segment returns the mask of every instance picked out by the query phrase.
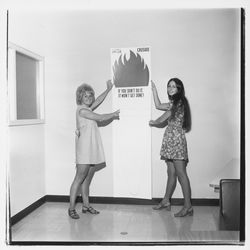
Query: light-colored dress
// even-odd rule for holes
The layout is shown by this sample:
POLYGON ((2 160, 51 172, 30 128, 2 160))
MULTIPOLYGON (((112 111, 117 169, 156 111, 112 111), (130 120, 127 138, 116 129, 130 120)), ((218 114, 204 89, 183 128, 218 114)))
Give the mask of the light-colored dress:
POLYGON ((188 162, 188 156, 187 143, 185 135, 185 131, 182 127, 184 119, 184 106, 179 104, 177 105, 177 109, 174 118, 170 120, 170 117, 163 137, 161 151, 160 150, 161 159, 166 161, 167 160, 184 160, 188 162))
POLYGON ((92 109, 85 106, 81 105, 77 107, 76 114, 76 136, 75 140, 76 154, 76 164, 99 164, 105 162, 105 158, 104 151, 100 134, 98 126, 96 121, 88 119, 81 117, 79 113, 80 109, 85 109, 90 110, 92 109))

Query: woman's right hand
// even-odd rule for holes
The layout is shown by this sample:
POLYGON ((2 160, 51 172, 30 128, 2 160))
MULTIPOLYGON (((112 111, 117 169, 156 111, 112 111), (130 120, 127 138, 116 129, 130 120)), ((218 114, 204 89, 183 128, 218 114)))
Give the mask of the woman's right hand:
POLYGON ((75 134, 79 139, 80 135, 80 130, 78 129, 75 130, 75 134))
POLYGON ((156 90, 156 88, 155 84, 151 79, 151 86, 152 90, 156 90))
POLYGON ((114 84, 110 81, 112 80, 108 80, 106 83, 107 87, 107 90, 110 91, 112 89, 113 85, 114 84))
POLYGON ((119 119, 120 110, 118 110, 113 113, 113 118, 115 119, 119 119))

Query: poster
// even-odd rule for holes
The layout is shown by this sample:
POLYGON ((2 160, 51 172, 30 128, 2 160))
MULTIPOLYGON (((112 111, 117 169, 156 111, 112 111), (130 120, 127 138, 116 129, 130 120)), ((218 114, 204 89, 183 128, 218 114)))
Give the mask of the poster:
POLYGON ((120 197, 143 198, 151 199, 151 129, 148 122, 151 118, 151 99, 150 74, 150 47, 137 47, 135 48, 115 48, 111 49, 111 78, 114 84, 112 95, 112 100, 113 110, 120 110, 120 120, 113 124, 113 156, 114 178, 114 197, 120 197))

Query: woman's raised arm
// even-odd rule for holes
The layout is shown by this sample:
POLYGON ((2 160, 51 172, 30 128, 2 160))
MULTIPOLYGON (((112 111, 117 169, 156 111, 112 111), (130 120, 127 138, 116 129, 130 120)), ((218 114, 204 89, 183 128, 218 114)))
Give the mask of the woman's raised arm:
POLYGON ((153 97, 156 109, 166 111, 170 109, 170 104, 168 103, 161 103, 160 99, 159 98, 157 90, 154 82, 151 80, 152 91, 153 93, 153 97))
POLYGON ((97 97, 93 104, 91 105, 91 109, 94 110, 103 102, 107 95, 111 90, 113 86, 112 82, 110 81, 112 80, 108 80, 106 83, 107 87, 105 91, 97 97))

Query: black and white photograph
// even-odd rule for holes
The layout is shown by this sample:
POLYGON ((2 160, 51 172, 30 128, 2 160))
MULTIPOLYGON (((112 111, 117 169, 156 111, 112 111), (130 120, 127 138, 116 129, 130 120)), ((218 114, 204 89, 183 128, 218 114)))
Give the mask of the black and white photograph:
POLYGON ((121 246, 226 245, 245 246, 245 218, 246 194, 245 171, 245 19, 248 13, 244 5, 233 6, 197 7, 129 8, 40 8, 12 7, 1 11, 1 50, 4 54, 1 59, 1 98, 2 108, 1 129, 5 136, 1 143, 5 155, 3 181, 4 242, 6 246, 42 245, 121 246))

